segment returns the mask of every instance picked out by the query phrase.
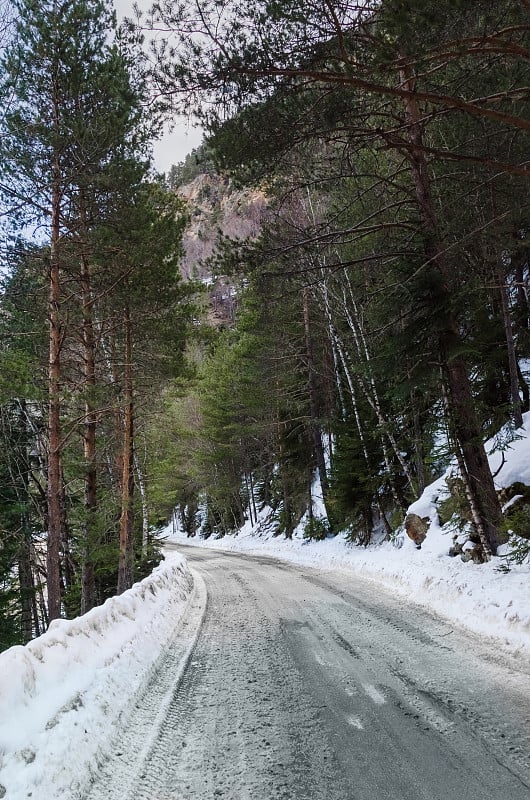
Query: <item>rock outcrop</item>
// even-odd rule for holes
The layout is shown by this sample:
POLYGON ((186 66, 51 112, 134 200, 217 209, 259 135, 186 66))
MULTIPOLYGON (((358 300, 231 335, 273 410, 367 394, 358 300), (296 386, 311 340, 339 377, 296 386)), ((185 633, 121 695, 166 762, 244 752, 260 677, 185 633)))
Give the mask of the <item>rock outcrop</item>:
POLYGON ((415 513, 411 513, 406 516, 404 524, 407 535, 416 545, 417 549, 421 549, 421 546, 426 537, 430 522, 430 517, 421 517, 415 513))

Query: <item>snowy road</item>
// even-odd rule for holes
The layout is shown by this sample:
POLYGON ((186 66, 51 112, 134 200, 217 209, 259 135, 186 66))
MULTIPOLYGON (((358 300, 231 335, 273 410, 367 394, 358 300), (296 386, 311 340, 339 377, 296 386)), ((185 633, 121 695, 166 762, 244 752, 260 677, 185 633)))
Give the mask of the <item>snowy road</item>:
MULTIPOLYGON (((375 584, 337 572, 323 572, 287 565, 269 558, 235 555, 178 545, 207 586, 208 602, 201 630, 182 679, 174 681, 180 651, 167 654, 110 759, 100 768, 99 779, 85 800, 355 800, 527 800, 530 796, 530 665, 507 655, 413 606, 393 599, 375 584)), ((200 619, 197 605, 190 612, 200 619)))

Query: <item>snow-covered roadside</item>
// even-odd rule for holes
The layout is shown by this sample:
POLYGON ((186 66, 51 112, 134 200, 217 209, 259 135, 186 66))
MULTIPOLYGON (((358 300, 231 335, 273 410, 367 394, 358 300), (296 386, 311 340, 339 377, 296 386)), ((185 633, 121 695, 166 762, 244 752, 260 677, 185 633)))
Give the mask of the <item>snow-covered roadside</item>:
MULTIPOLYGON (((400 531, 394 543, 386 542, 364 548, 349 543, 343 534, 318 542, 303 539, 304 519, 299 525, 292 540, 273 536, 267 524, 268 509, 263 510, 254 527, 248 521, 237 536, 226 536, 219 540, 187 539, 174 520, 163 532, 169 541, 240 552, 269 555, 294 563, 320 568, 345 570, 382 583, 405 602, 422 604, 458 624, 484 636, 488 636, 513 651, 530 656, 530 562, 522 565, 511 564, 508 572, 502 571, 507 562, 501 557, 479 565, 449 557, 453 534, 450 523, 443 528, 439 526, 436 502, 448 494, 446 478, 454 472, 456 465, 451 465, 444 474, 430 485, 407 511, 430 519, 428 534, 420 550, 400 531)), ((497 489, 512 486, 516 481, 530 487, 530 411, 524 415, 524 425, 514 438, 507 427, 485 445, 497 489)), ((323 516, 325 511, 321 501, 321 491, 316 483, 313 490, 315 516, 323 516)))
POLYGON ((492 637, 513 651, 530 656, 530 566, 513 566, 508 574, 497 570, 501 558, 482 565, 462 562, 459 558, 451 558, 447 555, 451 542, 450 536, 442 533, 440 529, 430 530, 421 550, 417 550, 412 542, 405 540, 400 550, 388 542, 376 547, 363 548, 348 543, 342 535, 319 542, 310 542, 297 535, 291 540, 269 534, 255 535, 246 527, 240 534, 216 540, 189 539, 168 527, 166 531, 167 541, 229 551, 272 556, 292 563, 325 569, 337 569, 378 581, 406 602, 422 604, 458 624, 484 636, 492 637))
MULTIPOLYGON (((378 581, 408 602, 420 603, 460 625, 482 635, 490 636, 512 650, 530 655, 530 564, 519 565, 511 564, 509 572, 502 571, 503 557, 496 558, 485 564, 478 565, 448 556, 452 541, 451 525, 440 528, 435 501, 447 495, 446 478, 454 467, 450 467, 444 475, 427 487, 420 498, 410 506, 409 512, 431 519, 427 537, 420 550, 401 532, 394 543, 387 542, 365 548, 350 544, 342 535, 319 542, 303 540, 304 520, 299 526, 292 540, 272 536, 266 525, 267 510, 263 511, 257 524, 252 527, 248 521, 237 536, 227 536, 219 540, 187 539, 174 522, 163 531, 168 541, 249 553, 270 555, 293 563, 328 569, 341 569, 378 581)), ((524 428, 517 430, 517 437, 500 451, 493 440, 487 443, 490 464, 497 488, 508 487, 517 482, 530 486, 530 412, 524 415, 524 428)), ((323 506, 318 504, 318 486, 314 514, 323 515, 323 506)), ((501 431, 497 439, 501 444, 508 431, 501 431)))
POLYGON ((145 685, 161 652, 170 640, 190 601, 193 587, 193 579, 184 557, 173 552, 145 579, 120 596, 109 599, 101 606, 76 619, 55 621, 47 632, 24 647, 13 647, 0 654, 0 798, 19 800, 30 796, 51 800, 77 797, 123 720, 130 699, 145 685))

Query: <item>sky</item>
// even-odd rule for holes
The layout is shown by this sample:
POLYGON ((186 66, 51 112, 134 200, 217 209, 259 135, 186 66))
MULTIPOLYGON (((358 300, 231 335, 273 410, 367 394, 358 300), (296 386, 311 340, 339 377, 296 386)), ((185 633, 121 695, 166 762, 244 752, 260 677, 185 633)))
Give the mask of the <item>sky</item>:
MULTIPOLYGON (((177 164, 184 160, 185 156, 198 146, 202 139, 202 131, 192 126, 189 120, 183 117, 176 117, 170 130, 168 125, 165 133, 160 140, 154 143, 154 160, 156 169, 160 172, 167 172, 173 164, 177 164)), ((132 12, 134 0, 113 0, 119 22, 124 16, 134 16, 132 12)), ((137 0, 137 4, 142 11, 147 11, 151 5, 151 0, 137 0)))

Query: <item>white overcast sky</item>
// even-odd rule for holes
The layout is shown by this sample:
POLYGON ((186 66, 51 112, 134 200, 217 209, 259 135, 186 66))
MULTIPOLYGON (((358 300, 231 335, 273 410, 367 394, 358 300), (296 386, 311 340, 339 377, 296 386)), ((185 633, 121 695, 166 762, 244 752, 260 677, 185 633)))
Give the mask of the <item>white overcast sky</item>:
MULTIPOLYGON (((156 169, 161 172, 167 172, 172 165, 181 162, 189 152, 198 146, 202 139, 202 132, 198 129, 193 127, 187 119, 177 117, 174 121, 174 129, 166 132, 160 140, 154 143, 154 159, 156 169)), ((123 16, 133 16, 132 9, 134 0, 113 0, 119 22, 123 16)), ((143 10, 147 11, 151 5, 151 0, 137 0, 137 5, 143 10)))

